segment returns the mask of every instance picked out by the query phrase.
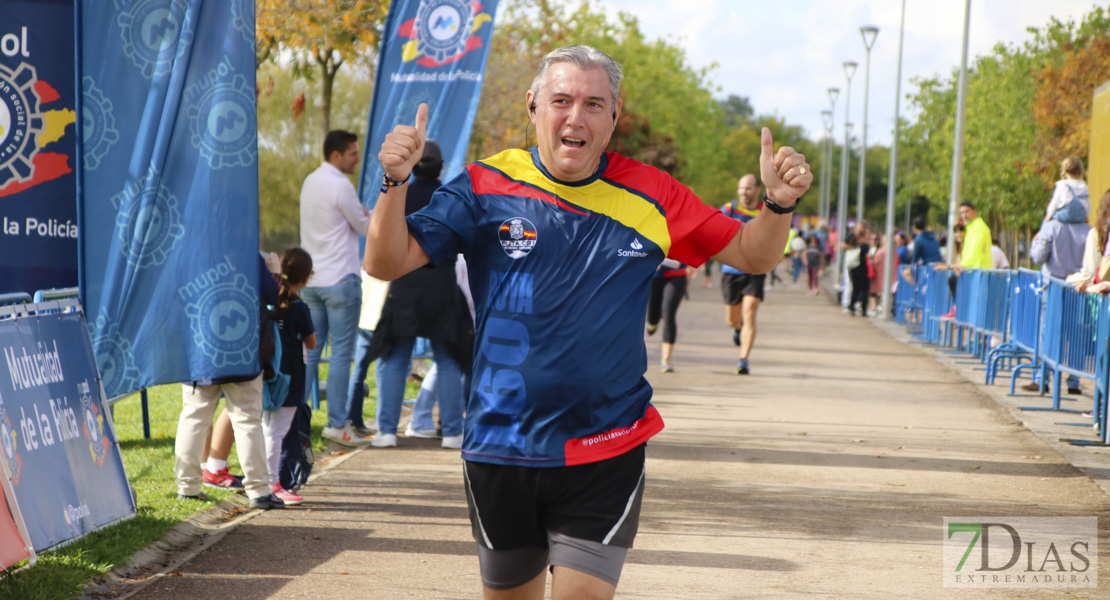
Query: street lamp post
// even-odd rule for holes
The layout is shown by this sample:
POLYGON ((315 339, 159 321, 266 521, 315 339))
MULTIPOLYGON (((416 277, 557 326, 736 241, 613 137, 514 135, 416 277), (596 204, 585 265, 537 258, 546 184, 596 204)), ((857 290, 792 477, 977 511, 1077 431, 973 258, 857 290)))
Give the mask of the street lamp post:
POLYGON ((845 135, 842 150, 838 200, 837 246, 834 270, 838 279, 840 278, 843 252, 842 247, 846 226, 846 209, 848 189, 848 153, 850 129, 849 118, 851 80, 858 65, 851 60, 843 63, 847 81, 845 109, 845 135))
POLYGON ((818 220, 826 225, 828 224, 828 207, 830 194, 828 189, 829 181, 831 181, 831 145, 832 123, 833 114, 831 110, 824 110, 821 113, 825 131, 824 141, 822 149, 822 160, 823 170, 820 183, 821 189, 821 194, 819 202, 818 220))
POLYGON ((824 218, 826 225, 831 225, 830 217, 831 215, 831 175, 831 163, 833 159, 834 144, 832 134, 834 130, 835 120, 835 104, 840 92, 839 88, 834 87, 830 87, 827 91, 830 101, 830 113, 829 122, 827 126, 828 132, 827 151, 829 168, 826 183, 828 190, 825 197, 824 218))
POLYGON ((970 18, 970 8, 971 0, 966 0, 961 60, 961 64, 958 81, 957 106, 955 125, 953 159, 949 205, 947 255, 950 261, 954 259, 954 225, 957 219, 957 208, 960 202, 962 187, 962 170, 967 80, 968 51, 970 18))
POLYGON ((857 202, 857 221, 863 221, 865 180, 865 171, 867 144, 867 129, 869 85, 870 53, 878 33, 878 28, 873 26, 865 26, 860 29, 862 38, 866 49, 865 85, 864 92, 863 124, 861 138, 862 152, 860 163, 857 202))
POLYGON ((896 87, 893 137, 891 149, 890 163, 888 177, 888 190, 886 223, 885 236, 886 234, 885 252, 887 264, 884 264, 883 285, 881 304, 883 312, 883 319, 891 319, 892 297, 891 290, 893 283, 893 274, 889 266, 890 260, 898 264, 893 237, 895 209, 897 163, 897 155, 900 127, 900 104, 902 59, 904 35, 905 0, 903 0, 899 41, 898 64, 896 87))

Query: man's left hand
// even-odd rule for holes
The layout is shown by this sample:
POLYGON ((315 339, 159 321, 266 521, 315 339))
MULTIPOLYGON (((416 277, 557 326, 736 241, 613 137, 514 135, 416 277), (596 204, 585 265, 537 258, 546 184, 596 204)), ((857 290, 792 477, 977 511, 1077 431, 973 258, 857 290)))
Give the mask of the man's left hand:
POLYGON ((760 175, 768 197, 780 206, 791 207, 808 190, 813 180, 813 175, 804 155, 799 154, 792 147, 781 147, 777 152, 773 152, 773 140, 770 130, 764 126, 761 133, 760 175))

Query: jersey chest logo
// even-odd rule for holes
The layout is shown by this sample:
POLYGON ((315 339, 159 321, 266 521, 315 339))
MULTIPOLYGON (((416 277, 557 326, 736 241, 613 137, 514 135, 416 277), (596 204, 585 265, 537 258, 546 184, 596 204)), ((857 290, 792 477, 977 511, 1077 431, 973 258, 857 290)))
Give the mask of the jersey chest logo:
POLYGON ((513 217, 503 222, 499 227, 498 236, 501 246, 510 258, 515 259, 522 258, 531 252, 537 243, 537 233, 535 225, 527 219, 522 217, 513 217))

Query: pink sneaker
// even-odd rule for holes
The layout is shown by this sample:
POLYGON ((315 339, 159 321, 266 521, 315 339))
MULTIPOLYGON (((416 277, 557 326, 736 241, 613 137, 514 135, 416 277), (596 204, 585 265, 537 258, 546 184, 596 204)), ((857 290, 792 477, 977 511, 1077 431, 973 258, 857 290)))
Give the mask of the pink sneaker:
POLYGON ((272 493, 284 502, 286 506, 301 505, 304 501, 303 497, 295 493, 285 490, 279 482, 272 487, 272 493))

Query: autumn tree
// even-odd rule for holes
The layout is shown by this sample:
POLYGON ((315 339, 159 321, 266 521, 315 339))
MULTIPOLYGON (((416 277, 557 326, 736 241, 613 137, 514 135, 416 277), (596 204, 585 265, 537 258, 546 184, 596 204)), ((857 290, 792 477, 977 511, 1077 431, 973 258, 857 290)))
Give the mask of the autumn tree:
POLYGON ((341 66, 355 59, 368 57, 371 62, 377 54, 384 22, 389 6, 389 0, 256 0, 256 39, 258 60, 288 60, 295 74, 313 78, 315 72, 319 77, 321 129, 325 134, 330 129, 334 83, 341 66))

